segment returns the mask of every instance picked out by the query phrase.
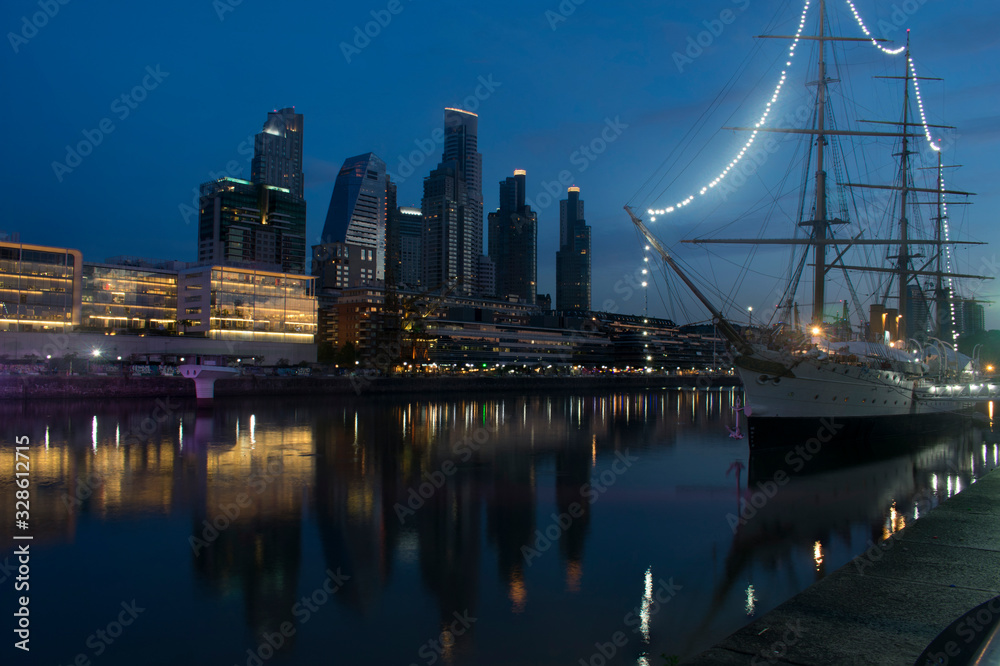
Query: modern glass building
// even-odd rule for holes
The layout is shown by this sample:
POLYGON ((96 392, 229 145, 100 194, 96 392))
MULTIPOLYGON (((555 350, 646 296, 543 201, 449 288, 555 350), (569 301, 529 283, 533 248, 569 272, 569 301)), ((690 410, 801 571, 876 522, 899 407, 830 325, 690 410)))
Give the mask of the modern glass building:
POLYGON ((472 250, 477 255, 482 254, 483 218, 482 170, 482 155, 478 151, 478 114, 455 108, 445 108, 444 146, 442 163, 455 162, 458 178, 464 182, 466 194, 466 210, 465 219, 470 229, 472 250))
POLYGON ((423 215, 420 208, 401 206, 392 211, 387 226, 387 273, 390 267, 394 274, 395 284, 405 288, 415 288, 421 284, 423 215))
POLYGON ((82 327, 94 329, 133 330, 175 332, 177 327, 177 300, 178 262, 158 262, 150 260, 123 257, 109 260, 102 264, 85 263, 83 267, 82 312, 82 327))
POLYGON ((314 297, 314 277, 217 265, 184 269, 179 273, 177 315, 180 334, 193 334, 214 339, 237 341, 313 343, 317 328, 317 303, 314 297))
POLYGON ((198 235, 198 262, 204 264, 224 264, 301 274, 305 272, 306 260, 306 204, 304 199, 295 195, 285 188, 226 177, 202 185, 198 235))
POLYGON ((81 324, 82 254, 76 250, 24 244, 17 242, 0 242, 0 331, 65 331, 81 324))
POLYGON ((372 152, 346 159, 336 179, 322 235, 323 243, 344 243, 373 250, 376 258, 376 279, 384 280, 386 249, 386 227, 389 210, 389 198, 395 199, 394 187, 389 178, 384 161, 372 152))
POLYGON ((424 180, 424 194, 421 206, 424 218, 424 228, 422 236, 423 282, 429 287, 458 282, 460 291, 467 295, 476 294, 481 283, 478 274, 483 248, 482 157, 477 148, 478 115, 460 109, 448 108, 445 112, 444 147, 441 164, 424 180))
POLYGON ((525 202, 526 174, 525 170, 515 170, 514 175, 500 182, 500 206, 497 211, 489 214, 488 221, 489 234, 488 238, 489 256, 495 266, 495 295, 502 300, 514 295, 522 302, 532 304, 536 303, 537 281, 537 216, 525 202))
POLYGON ((591 307, 591 228, 586 225, 584 215, 584 203, 580 198, 580 189, 574 186, 568 188, 566 200, 560 201, 560 244, 556 259, 556 278, 557 284, 556 309, 561 311, 570 310, 590 311, 591 307))
POLYGON ((300 199, 304 198, 304 176, 302 172, 303 140, 304 120, 302 114, 295 113, 294 107, 269 112, 262 131, 254 137, 254 155, 251 165, 251 178, 253 182, 283 188, 300 199))

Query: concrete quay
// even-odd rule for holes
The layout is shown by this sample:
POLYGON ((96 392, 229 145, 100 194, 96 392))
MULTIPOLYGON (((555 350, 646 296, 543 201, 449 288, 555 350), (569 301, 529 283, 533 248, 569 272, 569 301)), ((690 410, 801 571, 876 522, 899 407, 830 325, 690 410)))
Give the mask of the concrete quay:
MULTIPOLYGON (((475 394, 501 392, 535 392, 726 387, 738 386, 739 379, 731 376, 618 375, 516 377, 470 376, 396 376, 392 377, 248 376, 218 379, 214 385, 214 397, 239 397, 261 395, 338 395, 345 396, 368 395, 467 393, 475 394)), ((135 397, 195 397, 195 382, 182 377, 51 376, 0 376, 0 400, 53 399, 101 399, 135 397)))
MULTIPOLYGON (((739 664, 812 666, 865 664, 914 665, 931 642, 962 615, 1000 594, 1000 473, 994 470, 877 546, 816 583, 710 649, 682 663, 697 666, 722 666, 739 664)), ((950 652, 935 651, 935 664, 966 664, 962 656, 984 640, 1000 614, 1000 607, 994 613, 984 608, 974 615, 980 619, 959 624, 939 646, 948 645, 950 652)))

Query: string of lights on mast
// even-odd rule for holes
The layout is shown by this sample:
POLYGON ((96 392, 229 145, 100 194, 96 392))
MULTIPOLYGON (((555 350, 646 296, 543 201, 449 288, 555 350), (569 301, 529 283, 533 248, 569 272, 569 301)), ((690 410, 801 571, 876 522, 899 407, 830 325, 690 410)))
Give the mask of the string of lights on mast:
MULTIPOLYGON (((805 28, 807 16, 812 0, 806 0, 800 18, 800 22, 789 50, 786 62, 774 91, 755 127, 759 128, 765 123, 777 101, 787 79, 788 71, 792 64, 797 46, 805 28)), ((913 58, 908 55, 908 67, 914 86, 915 94, 925 138, 932 151, 941 152, 940 141, 935 143, 928 124, 913 58)), ((754 129, 746 142, 720 174, 698 191, 698 195, 702 196, 722 182, 726 177, 742 160, 757 138, 758 129, 754 129)), ((872 45, 887 55, 897 56, 906 50, 906 45, 893 49, 886 48, 874 37, 865 23, 852 0, 846 0, 856 21, 863 32, 871 41, 872 45)), ((941 191, 943 232, 945 244, 946 272, 952 274, 952 257, 951 246, 946 244, 950 241, 944 178, 942 174, 939 181, 941 191)), ((647 210, 651 222, 655 222, 657 217, 670 214, 692 203, 696 197, 692 194, 675 204, 664 208, 647 210)), ((953 331, 955 327, 955 308, 953 294, 953 279, 948 277, 950 312, 953 331)), ((952 337, 957 340, 959 334, 955 332, 952 337)))

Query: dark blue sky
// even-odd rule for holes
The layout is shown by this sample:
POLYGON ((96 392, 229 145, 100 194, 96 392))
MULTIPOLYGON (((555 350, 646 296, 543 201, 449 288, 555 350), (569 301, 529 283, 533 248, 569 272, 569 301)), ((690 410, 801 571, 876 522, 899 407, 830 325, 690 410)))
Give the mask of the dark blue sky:
MULTIPOLYGON (((400 175, 414 150, 419 162, 447 106, 478 106, 486 209, 497 207, 497 183, 518 167, 528 170, 529 196, 539 210, 539 293, 553 293, 559 204, 543 206, 546 183, 553 192, 564 170, 581 189, 593 235, 593 307, 640 313, 644 305, 625 280, 642 264, 642 251, 621 208, 650 176, 662 177, 660 167, 694 124, 704 120, 704 129, 660 183, 634 202, 639 209, 667 206, 706 184, 726 165, 744 137, 717 128, 754 123, 773 90, 787 43, 751 38, 764 32, 794 33, 803 4, 760 0, 709 0, 705 2, 607 2, 603 0, 486 3, 377 0, 353 3, 265 3, 249 0, 148 3, 7 0, 0 11, 4 127, 9 128, 1 175, 5 202, 0 230, 20 232, 23 241, 79 248, 90 261, 121 254, 195 260, 194 217, 183 215, 198 184, 233 167, 249 177, 249 138, 261 128, 268 110, 293 105, 305 116, 305 163, 309 242, 318 240, 337 170, 346 157, 374 150, 400 175), (358 51, 344 49, 374 16, 387 23, 358 51), (66 171, 68 145, 100 139, 92 152, 66 171), (704 116, 715 96, 738 71, 735 83, 712 116, 704 116), (601 146, 601 135, 612 140, 592 159, 578 150, 585 145, 601 146), (707 44, 699 55, 689 39, 707 44), (691 62, 678 59, 690 47, 691 62)), ((928 121, 960 127, 944 158, 965 167, 950 174, 952 185, 980 193, 975 205, 953 208, 953 225, 963 238, 995 241, 998 78, 1000 9, 993 0, 891 2, 859 0, 856 7, 876 33, 902 40, 905 26, 913 29, 914 55, 920 75, 945 77, 947 82, 924 84, 928 121)), ((704 250, 680 245, 677 251, 739 305, 766 311, 777 300, 773 285, 789 263, 785 249, 764 251, 747 280, 737 283, 730 265, 742 265, 746 248, 704 250)), ((756 175, 728 201, 700 198, 674 218, 657 221, 657 231, 667 243, 731 222, 761 198, 768 170, 781 176, 796 153, 783 145, 760 170, 761 189, 751 196, 756 175)), ((835 99, 870 85, 870 74, 901 74, 902 63, 862 43, 848 48, 847 58, 873 67, 837 71, 845 80, 835 99)), ((808 48, 803 46, 789 76, 788 97, 776 105, 776 118, 798 109, 808 48)), ((419 205, 422 178, 440 159, 439 145, 399 188, 399 203, 419 205)), ((958 269, 996 273, 993 246, 957 250, 958 269)), ((898 118, 900 110, 890 87, 883 83, 865 110, 898 118)), ((846 35, 861 35, 843 0, 829 0, 829 11, 846 35)), ((757 212, 721 235, 755 235, 760 225, 757 212)), ((650 313, 663 314, 662 290, 650 293, 650 313)), ((703 318, 696 310, 667 312, 679 320, 703 318)), ((765 234, 784 234, 774 222, 765 234)), ((979 296, 999 291, 988 283, 979 296)))

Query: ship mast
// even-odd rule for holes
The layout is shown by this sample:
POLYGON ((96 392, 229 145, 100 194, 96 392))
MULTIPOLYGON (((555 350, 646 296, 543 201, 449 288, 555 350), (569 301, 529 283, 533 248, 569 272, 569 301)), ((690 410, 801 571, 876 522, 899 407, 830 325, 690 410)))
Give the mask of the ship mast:
POLYGON ((906 329, 909 319, 907 308, 907 291, 909 279, 909 258, 908 235, 907 204, 909 188, 908 173, 909 154, 908 149, 908 133, 906 129, 909 125, 909 92, 911 77, 909 65, 910 60, 909 31, 907 31, 907 40, 904 65, 906 69, 903 103, 903 129, 901 143, 902 147, 900 169, 901 186, 899 234, 900 245, 899 254, 897 258, 899 271, 898 278, 898 302, 897 339, 907 340, 906 329))
MULTIPOLYGON (((927 270, 931 262, 919 268, 909 266, 911 259, 922 255, 910 254, 907 206, 916 203, 933 203, 920 201, 909 202, 909 193, 935 193, 939 199, 946 194, 968 196, 973 193, 943 189, 939 174, 938 186, 934 190, 910 186, 909 139, 924 136, 912 130, 951 127, 909 122, 909 84, 916 79, 910 68, 909 30, 907 34, 905 76, 876 76, 882 79, 901 79, 905 81, 903 119, 899 131, 871 131, 828 128, 826 122, 827 84, 838 80, 827 78, 826 42, 881 42, 889 40, 870 37, 848 37, 827 35, 826 0, 819 0, 819 29, 817 35, 758 35, 758 38, 819 41, 816 120, 812 129, 765 127, 723 127, 728 130, 809 135, 816 136, 815 207, 814 219, 799 221, 798 226, 813 228, 808 238, 708 238, 686 239, 682 243, 711 244, 782 244, 811 246, 814 250, 814 284, 812 308, 812 326, 822 326, 825 300, 825 276, 833 268, 892 274, 898 277, 898 337, 904 339, 907 323, 907 289, 911 280, 921 276, 936 276, 938 280, 937 294, 939 303, 943 300, 941 277, 993 279, 988 276, 943 273, 939 254, 947 245, 984 243, 977 241, 945 241, 939 232, 935 240, 920 240, 918 244, 936 246, 938 253, 937 270, 927 270), (897 238, 875 239, 863 238, 863 231, 852 238, 838 238, 831 233, 832 225, 850 223, 838 218, 828 219, 826 158, 827 139, 832 136, 901 138, 900 185, 883 185, 840 182, 840 187, 881 189, 901 192, 900 230, 897 238), (853 266, 845 264, 842 258, 849 248, 857 245, 885 245, 899 248, 896 265, 887 267, 853 266), (832 244, 838 252, 832 261, 827 260, 827 248, 832 244)), ((718 319, 720 315, 682 274, 687 284, 718 319)), ((633 221, 649 240, 652 236, 627 206, 633 221)), ((860 122, 895 125, 899 122, 865 120, 860 122)), ((793 295, 784 306, 790 308, 793 295)), ((666 261, 677 270, 672 261, 665 257, 666 261)))
POLYGON ((816 210, 815 220, 800 224, 813 226, 813 239, 819 241, 814 246, 815 265, 814 270, 814 285, 812 315, 813 326, 823 326, 823 311, 825 296, 826 244, 821 241, 826 240, 827 223, 826 204, 826 173, 824 169, 825 123, 826 80, 825 45, 825 0, 819 0, 819 54, 817 102, 817 133, 816 210))

